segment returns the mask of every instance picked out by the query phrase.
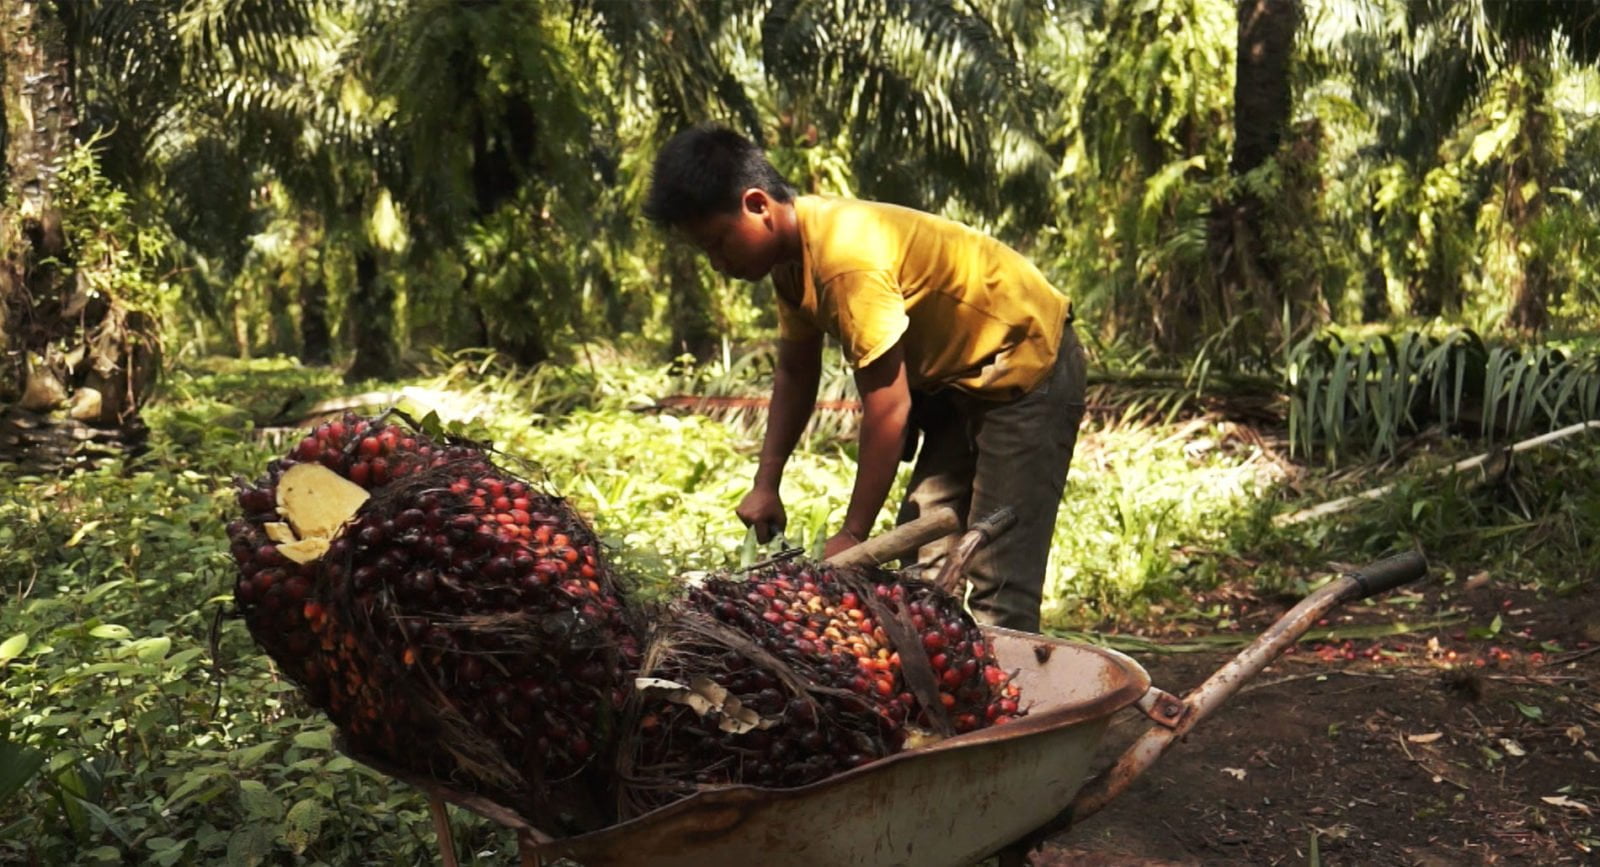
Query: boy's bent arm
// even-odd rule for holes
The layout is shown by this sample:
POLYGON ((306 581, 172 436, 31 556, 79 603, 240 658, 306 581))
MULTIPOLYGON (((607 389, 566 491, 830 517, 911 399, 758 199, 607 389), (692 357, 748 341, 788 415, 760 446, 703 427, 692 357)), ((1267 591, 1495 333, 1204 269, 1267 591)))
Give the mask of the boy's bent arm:
POLYGON ((863 404, 863 413, 859 438, 857 475, 841 536, 850 538, 830 540, 829 549, 838 541, 840 549, 863 539, 870 533, 895 477, 900 459, 910 411, 910 395, 902 348, 898 343, 879 358, 857 372, 856 380, 863 404))
POLYGON ((820 379, 822 337, 800 340, 780 340, 768 426, 764 439, 755 486, 777 489, 785 465, 813 412, 820 379))
POLYGON ((739 517, 756 528, 758 539, 765 543, 773 530, 783 527, 785 517, 779 493, 783 470, 813 412, 820 378, 822 339, 820 334, 813 338, 797 340, 781 339, 778 343, 778 357, 768 421, 753 487, 737 510, 739 517))

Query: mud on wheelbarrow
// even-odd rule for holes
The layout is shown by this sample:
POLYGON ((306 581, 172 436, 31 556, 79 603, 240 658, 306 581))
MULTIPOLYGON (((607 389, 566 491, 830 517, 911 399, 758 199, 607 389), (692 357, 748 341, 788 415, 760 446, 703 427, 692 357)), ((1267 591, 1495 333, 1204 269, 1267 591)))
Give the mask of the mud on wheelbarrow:
MULTIPOLYGON (((359 755, 353 757, 417 787, 428 795, 446 867, 457 864, 444 804, 454 804, 514 830, 524 866, 569 859, 587 867, 701 867, 753 863, 771 867, 836 865, 899 865, 963 867, 998 854, 1003 865, 1020 865, 1038 842, 1099 811, 1173 745, 1336 606, 1383 592, 1422 577, 1428 567, 1421 553, 1407 552, 1340 576, 1309 595, 1197 688, 1181 699, 1152 686, 1145 670, 1128 656, 1103 648, 999 628, 986 628, 1000 666, 1013 671, 1032 709, 1016 721, 903 752, 806 786, 782 790, 740 786, 707 790, 616 825, 577 836, 553 839, 524 817, 486 799, 453 790, 359 755), (1085 784, 1095 752, 1115 713, 1134 707, 1151 719, 1151 727, 1111 765, 1085 784)), ((881 545, 858 556, 882 555, 881 545)))

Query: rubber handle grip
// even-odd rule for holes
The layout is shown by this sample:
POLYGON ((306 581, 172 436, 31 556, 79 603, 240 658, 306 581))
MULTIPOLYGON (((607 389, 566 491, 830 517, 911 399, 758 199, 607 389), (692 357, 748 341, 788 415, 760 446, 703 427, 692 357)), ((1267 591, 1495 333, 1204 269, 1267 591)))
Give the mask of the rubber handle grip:
POLYGON ((1425 555, 1417 551, 1409 551, 1391 556, 1352 572, 1347 576, 1355 581, 1359 591, 1350 599, 1363 599, 1386 592, 1421 578, 1427 573, 1428 565, 1425 555))
POLYGON ((1008 506, 1004 506, 995 510, 981 520, 969 527, 969 531, 982 531, 991 539, 1000 535, 1013 526, 1018 520, 1014 509, 1008 506))

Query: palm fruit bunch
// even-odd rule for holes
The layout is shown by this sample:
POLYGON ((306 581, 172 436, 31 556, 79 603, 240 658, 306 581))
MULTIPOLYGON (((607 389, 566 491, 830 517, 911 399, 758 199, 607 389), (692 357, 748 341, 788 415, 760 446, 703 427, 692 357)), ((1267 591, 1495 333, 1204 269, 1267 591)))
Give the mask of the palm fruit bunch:
POLYGON ((887 572, 840 568, 792 559, 748 574, 744 579, 711 579, 692 589, 679 608, 656 629, 647 648, 629 713, 629 733, 619 753, 623 814, 647 810, 706 786, 745 784, 772 787, 800 786, 924 743, 1010 721, 1024 713, 1011 674, 999 668, 981 630, 952 595, 927 582, 904 579, 887 572))
POLYGON ((254 639, 338 726, 352 752, 436 781, 485 795, 565 832, 587 830, 609 822, 610 745, 641 648, 595 533, 571 506, 496 464, 484 447, 465 441, 440 442, 409 426, 349 416, 317 428, 253 484, 240 484, 241 517, 227 527, 238 567, 235 601, 254 639))

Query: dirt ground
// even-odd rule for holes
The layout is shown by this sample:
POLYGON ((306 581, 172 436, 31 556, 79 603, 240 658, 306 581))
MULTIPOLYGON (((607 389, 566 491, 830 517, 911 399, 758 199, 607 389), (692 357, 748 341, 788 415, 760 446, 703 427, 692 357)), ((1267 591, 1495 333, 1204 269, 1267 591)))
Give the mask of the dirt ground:
MULTIPOLYGON (((1357 605, 1332 618, 1333 640, 1305 642, 1279 660, 1191 733, 1107 810, 1048 842, 1031 857, 1035 867, 1088 867, 1092 865, 1329 865, 1600 864, 1600 591, 1592 581, 1564 598, 1501 585, 1480 575, 1449 588, 1435 582, 1375 605, 1357 605), (1418 631, 1376 638, 1369 636, 1391 623, 1421 625, 1418 631)), ((1156 685, 1180 695, 1203 681, 1232 652, 1132 653, 1151 673, 1156 685)), ((1257 633, 1293 600, 1262 600, 1224 589, 1214 598, 1238 621, 1228 628, 1257 633)), ((1108 739, 1108 748, 1127 744, 1146 727, 1143 717, 1124 711, 1108 739)), ((1162 641, 1193 645, 1195 636, 1167 632, 1162 641)))

